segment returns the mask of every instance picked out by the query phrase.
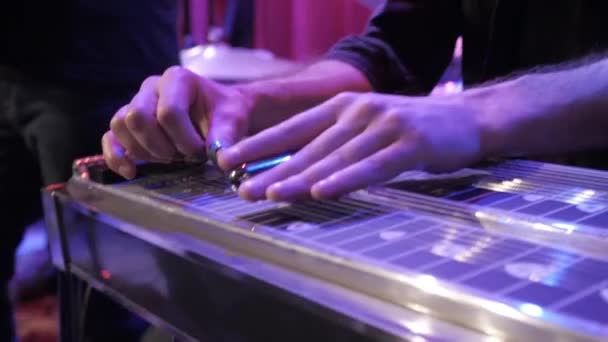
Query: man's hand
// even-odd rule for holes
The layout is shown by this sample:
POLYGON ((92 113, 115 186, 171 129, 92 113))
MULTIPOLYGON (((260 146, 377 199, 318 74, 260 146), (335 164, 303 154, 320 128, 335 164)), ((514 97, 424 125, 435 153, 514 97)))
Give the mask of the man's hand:
POLYGON ((200 77, 182 67, 172 67, 161 76, 153 76, 144 81, 139 91, 129 104, 125 105, 115 114, 110 124, 111 130, 104 135, 102 141, 103 154, 109 167, 126 178, 135 177, 135 160, 143 160, 161 162, 168 162, 176 160, 198 160, 205 159, 206 141, 220 140, 228 145, 238 141, 247 133, 249 126, 249 114, 251 110, 251 101, 240 88, 221 85, 200 77))
POLYGON ((335 61, 321 61, 293 75, 234 86, 225 86, 200 77, 181 67, 171 67, 163 75, 148 78, 132 101, 117 112, 111 122, 111 130, 104 135, 102 142, 105 159, 110 168, 127 178, 135 177, 134 159, 165 162, 183 159, 200 159, 204 157, 206 145, 217 140, 227 145, 234 144, 247 134, 252 134, 274 125, 347 89, 366 91, 372 89, 366 78, 358 70, 346 63, 335 61))
POLYGON ((460 95, 440 97, 411 97, 374 94, 343 93, 318 106, 244 140, 219 154, 219 163, 224 168, 229 169, 245 162, 291 150, 299 150, 290 160, 243 183, 239 190, 241 196, 251 200, 267 198, 278 201, 307 198, 326 199, 390 179, 402 172, 411 169, 423 169, 431 171, 445 171, 457 169, 469 165, 482 157, 481 144, 482 134, 475 101, 460 95))

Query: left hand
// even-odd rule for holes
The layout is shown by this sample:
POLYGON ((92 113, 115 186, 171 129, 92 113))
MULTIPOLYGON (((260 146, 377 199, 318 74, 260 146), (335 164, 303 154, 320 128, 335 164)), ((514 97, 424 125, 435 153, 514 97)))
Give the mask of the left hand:
POLYGON ((433 172, 442 172, 462 168, 482 158, 481 131, 476 105, 462 94, 447 96, 415 97, 375 94, 343 93, 322 104, 248 138, 219 153, 220 165, 227 170, 245 162, 293 150, 299 150, 290 160, 243 183, 238 190, 242 198, 257 200, 266 198, 277 201, 286 201, 309 198, 328 199, 390 179, 407 170, 421 169, 433 172))

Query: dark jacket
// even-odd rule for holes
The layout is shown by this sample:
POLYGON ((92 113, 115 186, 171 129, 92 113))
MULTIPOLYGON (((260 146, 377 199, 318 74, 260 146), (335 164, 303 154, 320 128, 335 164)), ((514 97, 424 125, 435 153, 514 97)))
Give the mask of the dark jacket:
POLYGON ((541 65, 554 64, 578 58, 594 52, 602 52, 608 48, 608 1, 602 0, 395 0, 389 0, 372 18, 365 33, 361 35, 348 37, 337 43, 328 54, 328 58, 340 59, 354 65, 366 74, 376 91, 414 94, 427 93, 433 88, 451 59, 456 38, 463 35, 463 79, 466 87, 541 65))

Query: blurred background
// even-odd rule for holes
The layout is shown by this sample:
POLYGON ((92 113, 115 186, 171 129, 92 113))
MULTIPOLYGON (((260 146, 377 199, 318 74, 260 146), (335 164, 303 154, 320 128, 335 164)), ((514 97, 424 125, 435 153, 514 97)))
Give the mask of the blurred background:
POLYGON ((383 1, 331 0, 215 0, 182 0, 182 9, 179 24, 183 35, 182 46, 209 43, 208 35, 211 26, 226 28, 226 39, 236 45, 244 44, 257 48, 270 50, 279 57, 301 61, 308 61, 319 56, 344 35, 360 33, 374 7, 383 1), (241 38, 250 35, 250 39, 241 38))

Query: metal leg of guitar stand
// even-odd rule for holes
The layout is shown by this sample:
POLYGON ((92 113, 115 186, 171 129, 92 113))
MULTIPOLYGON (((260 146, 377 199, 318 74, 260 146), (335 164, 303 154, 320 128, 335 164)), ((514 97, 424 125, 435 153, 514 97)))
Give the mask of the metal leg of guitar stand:
POLYGON ((79 280, 71 274, 67 272, 59 272, 58 281, 59 281, 58 288, 59 299, 60 339, 61 342, 82 342, 78 340, 82 337, 80 319, 80 300, 78 296, 77 288, 79 285, 79 280))

